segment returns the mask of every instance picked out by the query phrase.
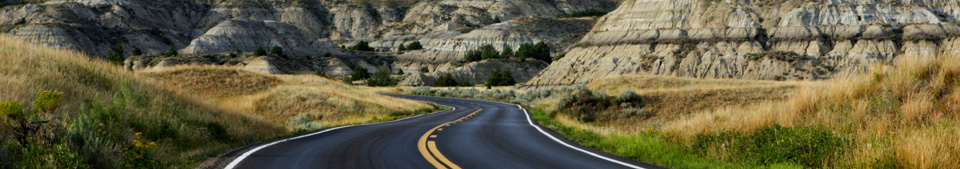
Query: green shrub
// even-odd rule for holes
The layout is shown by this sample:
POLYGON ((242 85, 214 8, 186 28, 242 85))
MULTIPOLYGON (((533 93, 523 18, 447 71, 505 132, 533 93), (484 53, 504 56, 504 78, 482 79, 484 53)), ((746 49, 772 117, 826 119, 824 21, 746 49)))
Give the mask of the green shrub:
POLYGON ((633 91, 628 89, 621 92, 621 94, 616 98, 621 102, 637 102, 641 101, 641 97, 633 91))
POLYGON ((384 67, 382 67, 376 72, 375 72, 373 76, 367 81, 367 85, 370 86, 396 86, 398 82, 396 79, 391 76, 391 72, 388 68, 384 67))
POLYGON ((322 128, 322 126, 317 124, 318 123, 314 123, 314 119, 310 117, 310 115, 305 113, 301 113, 296 116, 292 117, 291 118, 286 124, 288 126, 293 126, 295 131, 299 132, 297 133, 305 132, 322 128))
POLYGON ((495 68, 491 73, 491 74, 486 83, 487 88, 494 86, 510 86, 516 84, 516 82, 511 73, 509 70, 502 70, 499 68, 495 68))
POLYGON ((473 62, 482 60, 482 52, 478 50, 469 50, 465 53, 464 58, 464 60, 467 62, 473 62))
POLYGON ((25 18, 23 18, 19 19, 17 22, 16 21, 14 25, 19 25, 26 24, 27 22, 25 18))
POLYGON ((420 68, 420 72, 423 73, 429 73, 429 68, 425 66, 424 66, 420 68))
POLYGON ((510 45, 505 44, 502 46, 502 50, 500 56, 503 58, 507 58, 512 57, 514 56, 514 52, 510 45))
POLYGON ((172 46, 167 50, 169 51, 165 52, 163 56, 166 57, 171 57, 178 56, 179 54, 177 50, 172 46))
POLYGON ((457 86, 461 84, 457 82, 459 81, 450 74, 448 73, 448 74, 441 76, 436 80, 434 81, 434 85, 432 86, 441 87, 446 87, 457 86))
POLYGON ((267 54, 267 52, 263 47, 259 46, 254 50, 254 55, 257 56, 263 56, 267 54))
POLYGON ((552 63, 551 53, 551 49, 548 45, 543 42, 540 42, 535 44, 526 43, 522 44, 517 50, 514 55, 522 60, 527 58, 531 58, 543 61, 548 63, 552 63))
POLYGON ((205 127, 211 136, 217 140, 226 141, 228 141, 233 138, 231 136, 227 131, 226 128, 221 125, 221 124, 213 122, 209 122, 211 123, 207 123, 205 127))
POLYGON ((108 53, 108 60, 113 63, 118 64, 122 64, 125 58, 124 57, 124 49, 122 45, 123 44, 118 43, 115 47, 111 48, 111 49, 108 53))
POLYGON ((138 47, 136 48, 134 48, 132 52, 133 57, 134 56, 138 56, 142 55, 142 50, 138 47))
POLYGON ((821 167, 830 159, 838 156, 843 152, 848 140, 837 135, 827 128, 819 127, 784 127, 778 124, 761 128, 753 133, 729 132, 721 132, 702 134, 697 135, 692 147, 701 150, 715 150, 730 151, 739 161, 761 165, 768 165, 786 163, 797 164, 812 168, 821 167))
POLYGON ((1 156, 5 157, 9 156, 12 159, 2 159, 0 162, 5 162, 0 167, 16 168, 18 166, 21 168, 85 168, 87 167, 77 153, 71 150, 68 144, 57 141, 53 135, 54 129, 60 128, 60 123, 51 123, 47 117, 51 117, 51 113, 61 105, 63 93, 55 91, 41 91, 36 94, 32 108, 28 108, 16 101, 4 101, 0 102, 0 125, 3 125, 2 129, 10 129, 10 135, 6 135, 0 136, 0 146, 3 151, 1 156), (8 139, 13 139, 17 142, 9 142, 8 139))
POLYGON ((432 95, 433 91, 429 88, 431 87, 423 86, 419 86, 421 87, 414 88, 412 91, 413 94, 418 95, 428 96, 432 95))
POLYGON ((497 51, 492 45, 488 44, 483 44, 485 45, 481 45, 478 49, 481 53, 481 58, 484 59, 493 59, 500 58, 500 52, 497 51))
POLYGON ((286 56, 283 52, 283 49, 280 47, 276 45, 274 46, 273 46, 270 52, 272 55, 284 58, 286 58, 286 56))
POLYGON ((350 50, 361 51, 374 51, 374 49, 373 48, 369 46, 369 42, 363 41, 359 41, 357 44, 351 47, 350 46, 350 50))
POLYGON ((370 78, 370 75, 367 69, 362 66, 360 66, 359 64, 355 66, 353 70, 354 71, 351 77, 352 77, 352 80, 364 80, 370 78))
POLYGON ((415 41, 413 42, 408 45, 407 44, 406 50, 419 50, 423 49, 423 47, 419 41, 415 41))

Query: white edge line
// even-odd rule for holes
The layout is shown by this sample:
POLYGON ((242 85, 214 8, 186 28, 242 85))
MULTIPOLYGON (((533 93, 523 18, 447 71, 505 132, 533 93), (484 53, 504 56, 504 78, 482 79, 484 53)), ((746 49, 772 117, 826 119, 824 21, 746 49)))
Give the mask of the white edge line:
POLYGON ((587 151, 571 145, 567 143, 562 141, 551 135, 546 132, 538 126, 534 124, 530 116, 530 114, 526 109, 519 105, 517 105, 520 109, 524 111, 524 115, 525 114, 530 125, 537 129, 538 131, 552 139, 552 140, 561 144, 569 148, 574 149, 587 154, 601 159, 619 164, 627 167, 640 169, 644 169, 644 168, 624 162, 613 159, 587 151))
MULTIPOLYGON (((418 117, 430 114, 435 114, 433 113, 428 113, 401 119, 389 121, 373 123, 354 125, 341 126, 332 128, 318 132, 280 140, 259 146, 244 153, 240 156, 236 158, 233 161, 223 168, 226 169, 232 169, 239 165, 243 160, 251 155, 256 152, 262 149, 273 145, 292 140, 300 139, 301 138, 308 137, 344 128, 360 126, 371 125, 401 121, 418 117)), ((449 106, 437 103, 434 103, 439 105, 453 108, 449 111, 455 111, 456 107, 449 106)))

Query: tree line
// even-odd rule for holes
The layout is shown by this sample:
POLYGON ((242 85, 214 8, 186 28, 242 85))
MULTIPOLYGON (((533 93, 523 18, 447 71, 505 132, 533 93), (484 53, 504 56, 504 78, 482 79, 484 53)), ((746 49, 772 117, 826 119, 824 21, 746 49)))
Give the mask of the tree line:
POLYGON ((464 60, 468 62, 472 62, 490 59, 503 59, 514 58, 521 61, 524 61, 530 58, 543 61, 548 63, 552 62, 551 53, 551 48, 545 42, 539 42, 535 44, 527 43, 521 44, 519 48, 515 51, 508 45, 504 44, 501 51, 497 51, 491 44, 484 44, 476 49, 467 51, 464 55, 464 60))

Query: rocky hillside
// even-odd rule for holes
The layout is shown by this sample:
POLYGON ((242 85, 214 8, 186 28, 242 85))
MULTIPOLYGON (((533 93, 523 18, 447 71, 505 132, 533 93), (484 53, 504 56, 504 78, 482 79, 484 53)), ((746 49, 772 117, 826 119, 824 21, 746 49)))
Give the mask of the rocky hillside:
MULTIPOLYGON (((339 57, 393 55, 397 53, 354 53, 335 48, 341 46, 350 46, 359 41, 368 41, 379 51, 395 51, 400 44, 421 41, 426 50, 409 52, 399 57, 396 63, 381 65, 412 72, 424 66, 436 69, 452 70, 459 64, 459 53, 486 43, 492 44, 498 48, 507 43, 515 48, 522 43, 548 42, 559 52, 585 35, 594 23, 595 18, 573 19, 553 19, 557 16, 585 10, 611 10, 617 7, 618 0, 519 0, 515 1, 481 0, 257 0, 50 0, 43 2, 21 0, 3 4, 0 13, 0 33, 53 47, 78 50, 97 56, 106 56, 113 45, 122 44, 128 48, 126 56, 130 56, 133 48, 141 48, 146 55, 157 55, 173 48, 192 60, 207 58, 211 54, 224 54, 236 51, 251 52, 258 47, 280 46, 294 60, 309 60, 313 58, 304 56, 323 56, 328 52, 339 57)), ((207 62, 185 62, 181 60, 164 62, 168 64, 201 63, 207 62)), ((153 66, 160 61, 141 60, 136 62, 154 63, 145 65, 153 66)), ((264 64, 247 60, 238 65, 264 64)), ((266 65, 277 66, 266 58, 266 65)), ((276 71, 288 73, 292 71, 276 71)))
POLYGON ((337 44, 341 45, 360 40, 375 41, 374 47, 394 48, 404 41, 451 38, 488 25, 528 16, 552 17, 570 12, 589 9, 612 9, 617 5, 611 0, 604 1, 582 0, 542 1, 534 0, 512 1, 476 0, 446 0, 442 1, 396 0, 375 1, 359 0, 348 1, 270 0, 169 0, 165 1, 139 0, 50 0, 44 3, 4 6, 0 12, 4 17, 0 19, 0 32, 51 46, 74 49, 105 56, 110 46, 118 43, 141 48, 147 53, 163 52, 172 46, 187 54, 201 54, 231 52, 236 50, 251 51, 257 46, 281 46, 299 55, 312 54, 322 54, 337 44))
POLYGON ((889 63, 896 57, 933 56, 941 53, 960 54, 960 28, 957 23, 960 12, 960 2, 953 0, 910 0, 898 1, 874 0, 627 0, 614 11, 601 18, 588 34, 560 60, 555 62, 528 83, 534 85, 560 85, 582 83, 608 75, 641 73, 706 78, 783 79, 822 79, 845 70, 857 70, 866 65, 877 63, 889 63))
POLYGON ((543 69, 547 67, 547 63, 541 61, 529 60, 525 62, 521 62, 513 60, 503 59, 491 59, 477 62, 473 62, 450 70, 443 70, 427 73, 417 72, 413 73, 403 80, 399 85, 406 86, 432 86, 437 79, 442 76, 449 75, 462 83, 477 84, 485 84, 490 77, 493 71, 498 69, 502 70, 509 71, 514 80, 518 82, 525 82, 532 78, 543 69))

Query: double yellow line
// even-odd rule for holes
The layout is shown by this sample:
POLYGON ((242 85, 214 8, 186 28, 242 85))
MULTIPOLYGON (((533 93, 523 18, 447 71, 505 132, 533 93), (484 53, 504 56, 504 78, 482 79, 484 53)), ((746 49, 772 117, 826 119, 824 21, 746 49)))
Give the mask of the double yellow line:
POLYGON ((443 131, 442 127, 461 122, 466 119, 473 116, 478 113, 484 109, 479 109, 466 116, 460 118, 456 120, 444 123, 433 128, 428 131, 419 139, 418 143, 418 147, 420 152, 424 157, 429 162, 437 168, 440 169, 447 169, 448 167, 451 169, 461 169, 459 166, 450 161, 444 156, 441 153, 437 148, 435 141, 428 141, 428 138, 435 138, 437 135, 432 135, 434 131, 443 131))

